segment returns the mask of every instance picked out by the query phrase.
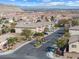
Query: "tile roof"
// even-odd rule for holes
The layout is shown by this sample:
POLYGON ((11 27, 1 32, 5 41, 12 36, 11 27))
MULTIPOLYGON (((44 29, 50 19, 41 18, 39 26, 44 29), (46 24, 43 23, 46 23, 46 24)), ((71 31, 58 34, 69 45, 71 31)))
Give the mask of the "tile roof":
POLYGON ((71 30, 79 30, 79 26, 75 26, 73 27, 68 28, 71 30))
POLYGON ((16 28, 24 28, 29 27, 27 28, 31 27, 30 28, 43 27, 47 26, 51 24, 50 22, 40 22, 36 23, 26 22, 18 22, 16 26, 16 28))
POLYGON ((79 35, 74 35, 70 37, 69 41, 70 45, 72 43, 79 42, 79 35))

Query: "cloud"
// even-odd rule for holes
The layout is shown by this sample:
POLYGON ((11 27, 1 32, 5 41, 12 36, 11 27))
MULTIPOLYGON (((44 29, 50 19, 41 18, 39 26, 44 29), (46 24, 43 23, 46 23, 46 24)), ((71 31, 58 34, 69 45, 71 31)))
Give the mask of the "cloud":
POLYGON ((79 1, 73 1, 75 2, 71 1, 66 2, 68 3, 64 3, 68 6, 79 6, 79 1))
POLYGON ((51 6, 61 5, 64 5, 66 3, 64 2, 51 2, 46 5, 51 6))
POLYGON ((69 1, 65 4, 70 5, 74 4, 74 2, 70 1, 69 1))
POLYGON ((17 3, 19 3, 19 5, 28 6, 79 6, 79 1, 78 0, 76 1, 63 1, 63 0, 55 2, 52 0, 35 0, 37 1, 33 0, 35 2, 32 2, 32 0, 9 0, 12 1, 21 1, 17 3))
POLYGON ((73 1, 75 2, 71 1, 67 1, 69 2, 48 2, 46 3, 44 2, 37 5, 46 6, 79 6, 79 1, 73 1))
POLYGON ((68 2, 64 1, 55 2, 51 2, 45 3, 43 1, 42 5, 51 6, 60 6, 58 5, 62 6, 60 5, 65 6, 79 6, 79 1, 78 0, 76 1, 66 1, 68 2), (43 3, 44 3, 44 4, 43 5, 43 3))
POLYGON ((54 6, 65 5, 65 2, 49 2, 47 3, 40 3, 36 5, 38 6, 54 6))

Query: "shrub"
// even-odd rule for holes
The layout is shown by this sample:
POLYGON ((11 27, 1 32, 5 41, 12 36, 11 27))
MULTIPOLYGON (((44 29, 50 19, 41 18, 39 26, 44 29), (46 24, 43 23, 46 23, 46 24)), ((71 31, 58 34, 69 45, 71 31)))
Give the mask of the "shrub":
POLYGON ((16 43, 17 39, 18 38, 12 37, 8 38, 7 37, 8 43, 8 45, 12 45, 16 43))
POLYGON ((22 33, 20 34, 27 37, 26 38, 26 39, 30 38, 32 35, 33 34, 31 30, 25 29, 24 29, 22 33))
POLYGON ((11 29, 10 31, 11 33, 15 33, 15 29, 11 29))

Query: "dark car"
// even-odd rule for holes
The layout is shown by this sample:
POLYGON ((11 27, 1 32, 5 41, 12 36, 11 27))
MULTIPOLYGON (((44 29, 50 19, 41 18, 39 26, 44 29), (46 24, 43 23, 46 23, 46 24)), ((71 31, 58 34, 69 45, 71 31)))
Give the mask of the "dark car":
POLYGON ((36 24, 37 23, 42 21, 41 20, 37 20, 36 24))
POLYGON ((46 50, 46 52, 51 52, 49 51, 54 52, 55 52, 55 48, 53 47, 47 47, 46 50))
POLYGON ((48 35, 48 33, 46 32, 43 33, 46 35, 48 35))
POLYGON ((64 32, 58 32, 58 34, 64 34, 64 32))

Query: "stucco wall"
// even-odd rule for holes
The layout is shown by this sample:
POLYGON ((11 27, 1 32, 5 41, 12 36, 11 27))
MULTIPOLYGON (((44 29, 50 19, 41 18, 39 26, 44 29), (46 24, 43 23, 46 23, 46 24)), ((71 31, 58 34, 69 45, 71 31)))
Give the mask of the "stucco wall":
POLYGON ((20 28, 15 28, 15 32, 18 33, 22 33, 22 29, 20 28))
POLYGON ((79 31, 73 30, 69 30, 70 35, 79 35, 79 31))
MULTIPOLYGON (((29 29, 32 30, 34 32, 43 32, 45 27, 39 27, 41 28, 38 27, 34 29, 29 29)), ((23 29, 24 28, 15 28, 16 33, 21 33, 23 29)))
POLYGON ((79 53, 79 42, 74 42, 76 43, 71 43, 69 46, 69 52, 75 52, 79 53), (76 45, 77 46, 73 48, 72 45, 76 45))

